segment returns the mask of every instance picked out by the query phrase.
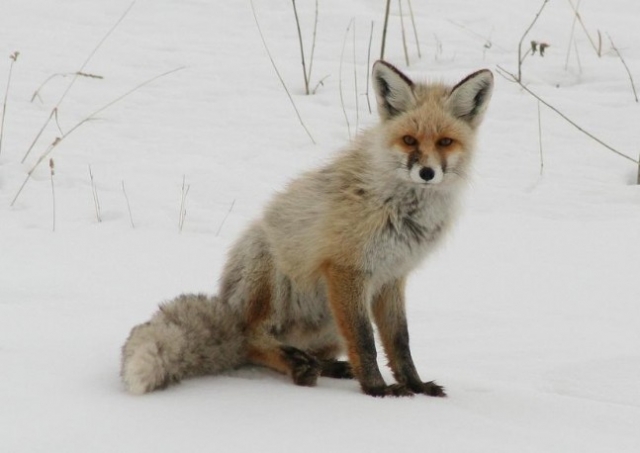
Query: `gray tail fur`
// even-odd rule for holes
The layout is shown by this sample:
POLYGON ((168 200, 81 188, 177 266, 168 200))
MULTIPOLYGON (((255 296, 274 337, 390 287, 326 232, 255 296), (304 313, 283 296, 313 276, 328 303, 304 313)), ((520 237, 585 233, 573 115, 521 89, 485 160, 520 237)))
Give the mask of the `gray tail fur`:
POLYGON ((142 394, 178 382, 184 378, 193 376, 219 373, 242 365, 246 356, 244 340, 238 318, 226 304, 221 303, 218 297, 208 297, 204 295, 185 294, 161 305, 151 320, 133 328, 122 349, 121 376, 126 387, 131 393, 142 394))

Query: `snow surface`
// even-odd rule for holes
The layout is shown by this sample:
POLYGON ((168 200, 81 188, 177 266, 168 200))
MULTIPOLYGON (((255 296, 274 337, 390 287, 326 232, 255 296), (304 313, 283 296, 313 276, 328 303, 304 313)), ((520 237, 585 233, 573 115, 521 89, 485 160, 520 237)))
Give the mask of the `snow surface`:
MULTIPOLYGON (((76 130, 55 150, 56 232, 52 232, 51 185, 47 160, 36 171, 13 208, 8 207, 27 172, 59 132, 52 123, 24 165, 20 160, 72 77, 55 77, 31 103, 32 92, 51 74, 75 72, 130 3, 126 0, 3 0, 0 9, 0 92, 4 92, 12 51, 20 51, 9 93, 0 161, 0 452, 342 451, 515 452, 640 452, 640 187, 635 184, 637 167, 587 138, 543 105, 541 110, 544 169, 541 177, 536 100, 500 76, 482 133, 475 172, 459 226, 444 248, 411 277, 408 295, 412 349, 422 376, 446 385, 449 398, 374 399, 360 394, 356 383, 322 378, 316 388, 298 388, 283 377, 263 369, 245 369, 222 376, 189 380, 168 390, 136 398, 126 393, 119 380, 119 349, 132 326, 149 318, 159 302, 182 292, 214 291, 226 249, 273 194, 295 175, 329 160, 349 139, 339 96, 340 57, 347 25, 354 17, 360 129, 376 121, 366 104, 367 47, 371 21, 375 21, 372 60, 379 54, 384 2, 369 0, 321 0, 311 86, 328 75, 315 96, 304 96, 296 29, 289 0, 255 0, 257 13, 273 56, 317 145, 302 130, 262 47, 248 1, 140 0, 84 69, 104 79, 79 78, 59 108, 59 125, 65 132, 96 109, 153 76, 184 65, 185 69, 145 86, 76 130), (96 220, 88 166, 92 169, 101 205, 102 223, 96 220), (188 186, 184 229, 178 228, 183 175, 188 186), (131 227, 121 182, 125 182, 136 227, 131 227)), ((598 138, 637 159, 640 105, 634 101, 629 80, 605 33, 610 34, 640 85, 640 2, 634 0, 582 1, 580 12, 590 32, 603 31, 603 56, 598 59, 580 26, 575 29, 576 48, 564 69, 573 18, 568 2, 550 2, 528 38, 551 43, 544 58, 528 57, 524 64, 524 82, 598 138)), ((418 59, 405 1, 404 8, 411 67, 404 65, 397 2, 392 2, 386 58, 415 77, 455 81, 481 67, 516 69, 517 44, 541 3, 523 0, 412 1, 423 57, 418 59)), ((341 83, 352 129, 356 122, 351 34, 345 49, 341 83)), ((309 58, 314 1, 297 1, 309 58)))

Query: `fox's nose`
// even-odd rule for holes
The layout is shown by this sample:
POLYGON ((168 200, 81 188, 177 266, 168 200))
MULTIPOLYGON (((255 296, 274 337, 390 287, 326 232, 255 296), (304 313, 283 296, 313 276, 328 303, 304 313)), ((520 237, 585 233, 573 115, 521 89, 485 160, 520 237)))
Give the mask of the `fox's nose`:
POLYGON ((430 167, 422 167, 424 168, 420 169, 419 174, 420 178, 427 182, 431 181, 435 176, 435 170, 430 167))

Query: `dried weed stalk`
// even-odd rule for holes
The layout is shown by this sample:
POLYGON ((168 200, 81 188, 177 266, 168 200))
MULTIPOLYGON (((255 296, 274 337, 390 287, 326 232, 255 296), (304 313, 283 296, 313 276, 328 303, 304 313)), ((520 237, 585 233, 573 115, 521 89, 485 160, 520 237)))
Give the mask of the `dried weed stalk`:
POLYGON ((3 103, 2 116, 0 122, 0 156, 2 152, 2 145, 4 133, 4 124, 6 116, 7 104, 7 100, 9 92, 11 80, 12 75, 13 67, 19 56, 19 52, 15 51, 9 57, 11 61, 9 69, 5 94, 3 103))

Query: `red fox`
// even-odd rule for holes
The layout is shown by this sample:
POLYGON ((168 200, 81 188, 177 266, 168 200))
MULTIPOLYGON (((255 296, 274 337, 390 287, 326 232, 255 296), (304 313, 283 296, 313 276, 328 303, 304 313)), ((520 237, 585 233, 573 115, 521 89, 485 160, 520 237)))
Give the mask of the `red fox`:
POLYGON ((411 356, 405 306, 405 287, 407 276, 442 239, 454 221, 458 199, 472 159, 475 136, 493 91, 493 75, 488 69, 477 71, 453 86, 415 83, 388 62, 377 61, 371 70, 380 120, 377 126, 362 133, 348 149, 325 167, 306 173, 273 198, 260 219, 251 225, 230 250, 217 296, 183 295, 162 305, 150 321, 134 327, 122 350, 121 376, 129 392, 142 394, 191 376, 213 374, 250 364, 264 366, 290 376, 296 385, 315 386, 319 376, 357 379, 364 394, 375 396, 401 396, 417 394, 445 396, 444 388, 432 381, 424 382, 419 376, 411 356), (376 326, 396 383, 387 385, 378 366, 372 321, 376 326), (338 360, 345 352, 349 361, 338 360))

